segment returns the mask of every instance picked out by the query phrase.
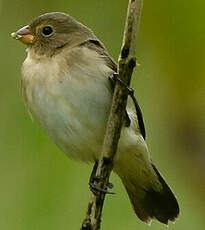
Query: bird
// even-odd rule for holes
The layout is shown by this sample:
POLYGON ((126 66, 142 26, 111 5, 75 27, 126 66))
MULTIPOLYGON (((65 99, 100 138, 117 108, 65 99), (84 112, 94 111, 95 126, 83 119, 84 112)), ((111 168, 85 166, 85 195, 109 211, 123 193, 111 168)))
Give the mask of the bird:
MULTIPOLYGON (((66 155, 75 160, 86 162, 95 162, 95 169, 98 161, 100 150, 102 145, 111 106, 115 81, 113 77, 117 71, 117 65, 109 54, 104 45, 95 35, 91 29, 76 20, 68 14, 60 12, 51 12, 39 16, 33 19, 30 24, 12 33, 12 37, 20 41, 26 45, 27 56, 22 65, 21 92, 26 106, 29 112, 51 139, 66 155)), ((126 112, 116 155, 114 161, 114 166, 113 170, 120 178, 126 190, 134 210, 139 219, 149 224, 153 218, 166 225, 170 222, 174 222, 177 218, 179 214, 179 205, 175 196, 157 169, 152 160, 145 139, 145 128, 141 111, 139 105, 129 97, 126 108, 126 112)))

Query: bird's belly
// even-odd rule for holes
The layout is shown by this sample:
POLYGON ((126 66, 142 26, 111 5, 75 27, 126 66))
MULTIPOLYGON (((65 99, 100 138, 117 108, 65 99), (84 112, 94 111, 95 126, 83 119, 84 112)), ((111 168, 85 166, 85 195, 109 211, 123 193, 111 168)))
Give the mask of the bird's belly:
POLYGON ((91 161, 97 159, 102 143, 111 101, 111 96, 109 91, 104 84, 101 83, 99 87, 90 85, 89 88, 85 85, 80 88, 76 88, 75 85, 70 84, 70 87, 65 89, 63 84, 53 84, 49 86, 49 83, 45 86, 38 84, 29 88, 29 85, 26 90, 26 99, 28 107, 31 113, 55 144, 59 146, 61 150, 69 156, 69 157, 84 161, 91 161))

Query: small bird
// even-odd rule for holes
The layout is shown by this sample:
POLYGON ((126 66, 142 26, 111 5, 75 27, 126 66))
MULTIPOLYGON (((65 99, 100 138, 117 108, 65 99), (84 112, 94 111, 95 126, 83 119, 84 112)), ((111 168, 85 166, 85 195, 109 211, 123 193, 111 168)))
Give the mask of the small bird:
MULTIPOLYGON (((113 76, 117 71, 117 65, 108 53, 102 42, 95 36, 91 29, 80 23, 70 16, 64 13, 55 12, 41 15, 34 19, 29 25, 25 26, 12 34, 13 37, 27 45, 27 56, 22 66, 21 89, 25 104, 30 114, 46 132, 51 139, 65 154, 74 159, 86 162, 96 162, 95 169, 98 161, 100 150, 102 145, 113 95, 113 76)), ((138 217, 146 223, 150 223, 152 219, 156 219, 161 222, 167 225, 169 221, 175 221, 179 213, 179 206, 174 195, 152 162, 145 140, 145 130, 141 111, 139 106, 129 96, 126 110, 126 114, 122 129, 117 152, 114 162, 114 171, 121 179, 125 187, 135 212, 138 217)))

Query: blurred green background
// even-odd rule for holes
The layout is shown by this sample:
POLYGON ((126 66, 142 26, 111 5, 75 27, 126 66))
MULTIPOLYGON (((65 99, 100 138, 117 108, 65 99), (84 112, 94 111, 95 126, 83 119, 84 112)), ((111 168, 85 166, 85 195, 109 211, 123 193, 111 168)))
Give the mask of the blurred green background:
MULTIPOLYGON (((127 1, 123 0, 72 0, 68 1, 62 0, 55 1, 51 0, 14 0, 10 1, 0 0, 0 58, 1 62, 0 75, 1 79, 0 90, 0 230, 74 230, 79 229, 85 214, 90 194, 88 187, 88 182, 91 166, 71 161, 53 144, 35 122, 32 122, 23 104, 19 89, 20 75, 20 67, 26 55, 25 48, 22 44, 11 39, 10 33, 24 25, 28 24, 32 18, 46 12, 57 11, 63 11, 68 13, 93 29, 98 37, 104 42, 111 55, 117 60, 121 44, 127 7, 127 1)), ((203 230, 205 225, 205 80, 205 16, 205 0, 175 0, 169 1, 159 0, 157 1, 144 1, 140 32, 138 39, 137 55, 140 65, 135 71, 133 78, 133 86, 143 111, 147 133, 147 141, 153 160, 159 169, 173 189, 179 201, 181 209, 181 214, 175 225, 170 224, 169 230, 203 230)), ((151 227, 139 221, 135 216, 123 187, 118 177, 113 174, 111 180, 115 185, 114 191, 118 194, 106 198, 103 215, 102 230, 132 230, 136 229, 145 230, 149 229, 160 230, 166 227, 154 221, 151 227)))

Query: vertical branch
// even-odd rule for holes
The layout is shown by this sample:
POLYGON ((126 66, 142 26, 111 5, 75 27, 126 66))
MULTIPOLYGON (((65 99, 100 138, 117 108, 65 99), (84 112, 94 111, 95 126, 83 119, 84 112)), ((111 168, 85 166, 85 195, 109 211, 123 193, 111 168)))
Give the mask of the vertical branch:
MULTIPOLYGON (((127 102, 128 92, 127 88, 125 87, 117 81, 116 82, 111 109, 109 117, 105 136, 100 157, 97 170, 97 175, 100 179, 96 184, 99 188, 105 189, 108 182, 110 174, 113 168, 113 160, 116 152, 119 139, 127 102)), ((119 76, 120 80, 124 82, 128 87, 130 84, 131 76, 136 63, 135 53, 137 40, 136 42, 139 26, 140 16, 142 5, 142 0, 129 0, 127 15, 122 46, 121 51, 118 62, 118 68, 119 76)), ((100 193, 96 195, 92 194, 91 200, 90 200, 86 217, 82 225, 81 230, 95 230, 100 229, 101 218, 102 212, 105 196, 105 194, 100 192, 100 193)))

